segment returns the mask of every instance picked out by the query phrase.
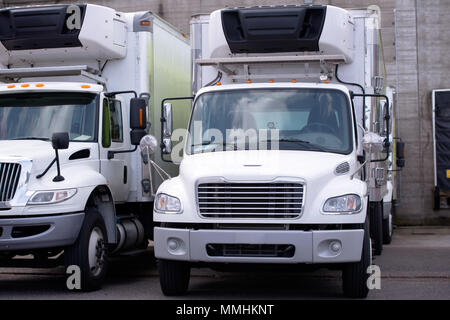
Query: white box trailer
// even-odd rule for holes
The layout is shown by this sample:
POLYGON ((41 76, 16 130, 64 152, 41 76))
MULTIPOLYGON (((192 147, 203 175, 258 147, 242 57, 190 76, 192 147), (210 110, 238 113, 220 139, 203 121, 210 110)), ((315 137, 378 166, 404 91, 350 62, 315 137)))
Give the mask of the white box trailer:
MULTIPOLYGON (((172 95, 188 95, 190 90, 190 47, 188 38, 157 16, 150 12, 121 13, 105 6, 88 5, 55 5, 7 8, 0 10, 0 134, 0 266, 15 266, 20 255, 32 254, 41 261, 53 257, 60 257, 49 261, 56 264, 79 265, 82 273, 81 288, 87 290, 98 288, 104 278, 109 254, 147 248, 148 240, 153 238, 152 208, 155 192, 162 180, 150 166, 151 160, 138 146, 142 136, 149 133, 160 136, 160 99, 172 95)), ((178 166, 162 162, 158 156, 152 159, 171 175, 177 175, 178 166)), ((176 118, 175 127, 187 127, 188 107, 186 113, 176 118)))
MULTIPOLYGON (((191 22, 191 35, 193 51, 193 108, 179 176, 166 181, 159 187, 155 202, 154 221, 162 224, 155 228, 155 254, 158 259, 162 290, 167 295, 182 294, 188 289, 190 267, 202 265, 266 264, 277 265, 316 264, 342 267, 344 293, 350 297, 366 297, 368 292, 366 282, 372 255, 370 236, 378 255, 390 233, 383 239, 383 222, 389 231, 390 206, 382 204, 384 199, 392 203, 395 177, 390 170, 396 170, 396 159, 392 154, 392 145, 396 140, 394 132, 394 90, 384 86, 384 66, 379 26, 380 14, 377 7, 358 10, 346 10, 331 6, 274 6, 216 10, 209 15, 194 16, 191 22)), ((161 141, 165 154, 173 149, 169 138, 161 141)), ((164 125, 170 117, 170 112, 163 112, 164 125)))

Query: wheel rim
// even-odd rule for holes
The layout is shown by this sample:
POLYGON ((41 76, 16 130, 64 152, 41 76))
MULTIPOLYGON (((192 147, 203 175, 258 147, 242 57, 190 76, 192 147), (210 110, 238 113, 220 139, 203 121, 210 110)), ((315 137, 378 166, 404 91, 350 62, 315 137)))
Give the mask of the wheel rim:
POLYGON ((95 227, 91 232, 88 249, 89 266, 91 274, 95 277, 99 275, 102 271, 104 266, 105 260, 105 246, 103 233, 99 227, 95 227))

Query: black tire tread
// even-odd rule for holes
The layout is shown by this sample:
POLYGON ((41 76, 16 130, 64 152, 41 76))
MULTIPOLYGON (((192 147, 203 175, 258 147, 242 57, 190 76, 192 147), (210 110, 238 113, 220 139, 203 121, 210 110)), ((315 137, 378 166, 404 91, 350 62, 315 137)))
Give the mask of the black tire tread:
POLYGON ((182 261, 176 261, 159 259, 158 264, 158 270, 159 272, 161 289, 164 295, 169 296, 178 296, 183 295, 187 292, 189 284, 190 276, 190 267, 189 263, 182 261))
POLYGON ((370 258, 370 246, 369 229, 366 224, 365 228, 363 247, 361 255, 361 261, 345 265, 342 274, 343 287, 344 295, 349 298, 357 298, 362 299, 367 297, 369 290, 367 286, 367 280, 369 276, 367 272, 367 269, 371 263, 370 258))
POLYGON ((370 202, 370 209, 369 213, 370 219, 370 236, 373 241, 373 249, 374 255, 378 256, 382 254, 383 246, 383 214, 382 210, 383 202, 370 202))
POLYGON ((106 228, 102 216, 93 207, 86 210, 84 221, 78 237, 75 243, 64 251, 64 256, 66 268, 71 265, 78 265, 81 270, 81 291, 92 291, 100 289, 106 275, 108 264, 107 256, 105 261, 106 265, 100 275, 94 279, 90 277, 87 253, 82 249, 89 244, 88 243, 91 230, 96 226, 100 226, 106 238, 106 228))
POLYGON ((392 236, 389 232, 390 227, 389 226, 389 218, 385 219, 383 219, 383 243, 384 245, 388 245, 391 244, 392 240, 392 236))

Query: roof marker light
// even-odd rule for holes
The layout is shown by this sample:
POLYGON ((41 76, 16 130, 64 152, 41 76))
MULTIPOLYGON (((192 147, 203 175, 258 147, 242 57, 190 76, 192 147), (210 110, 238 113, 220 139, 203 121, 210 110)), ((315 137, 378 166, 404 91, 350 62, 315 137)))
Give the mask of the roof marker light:
POLYGON ((295 83, 298 81, 296 79, 292 79, 292 82, 295 83))
POLYGON ((253 82, 249 79, 248 81, 247 79, 247 83, 251 83, 253 82))
POLYGON ((274 83, 274 80, 272 79, 269 80, 270 83, 274 83))
POLYGON ((15 85, 11 84, 13 85, 8 85, 7 88, 15 88, 15 85))
POLYGON ((221 82, 217 82, 217 84, 219 87, 222 83, 221 82))
POLYGON ((81 88, 86 89, 88 89, 92 87, 89 85, 82 85, 81 88))
POLYGON ((22 84, 21 87, 26 88, 30 86, 29 84, 22 84))
POLYGON ((44 84, 43 84, 39 83, 41 84, 36 84, 36 87, 44 87, 44 84))

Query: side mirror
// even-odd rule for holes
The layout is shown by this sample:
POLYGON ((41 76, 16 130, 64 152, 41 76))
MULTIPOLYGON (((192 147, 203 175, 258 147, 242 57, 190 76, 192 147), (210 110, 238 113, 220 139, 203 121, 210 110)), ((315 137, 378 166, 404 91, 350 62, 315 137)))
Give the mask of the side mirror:
POLYGON ((379 128, 378 129, 379 134, 383 135, 387 135, 386 131, 385 120, 387 109, 387 103, 384 101, 380 101, 379 115, 378 124, 379 128))
POLYGON ((143 129, 132 129, 131 133, 130 131, 131 145, 136 146, 140 145, 141 139, 146 135, 146 131, 143 129))
POLYGON ((164 103, 163 108, 163 117, 165 120, 163 124, 163 136, 165 137, 169 137, 172 135, 173 125, 172 108, 172 104, 170 103, 164 103))
POLYGON ((363 148, 366 152, 382 152, 385 148, 385 138, 384 138, 377 134, 372 132, 366 132, 362 140, 363 148))
POLYGON ((396 159, 396 164, 398 168, 403 168, 405 165, 405 144, 402 140, 398 140, 396 144, 396 155, 397 161, 396 159))
POLYGON ((131 130, 130 134, 131 138, 131 144, 135 146, 139 145, 141 140, 146 134, 145 129, 147 125, 147 116, 146 112, 147 104, 145 99, 141 98, 132 98, 130 101, 130 126, 131 130))
POLYGON ((133 129, 145 129, 147 125, 147 116, 146 111, 147 107, 146 100, 141 98, 132 98, 130 101, 130 128, 133 129))
POLYGON ((68 149, 69 145, 69 134, 66 132, 62 132, 60 133, 53 133, 51 141, 52 141, 52 146, 55 150, 59 150, 68 149))
POLYGON ((155 153, 157 149, 158 145, 158 141, 157 141, 156 137, 155 137, 151 135, 146 135, 140 140, 140 144, 139 144, 142 151, 146 150, 151 155, 155 153))
POLYGON ((61 174, 60 168, 60 164, 58 150, 68 149, 69 145, 69 134, 66 132, 63 132, 59 133, 53 133, 52 138, 52 145, 55 151, 55 156, 56 154, 55 160, 57 167, 57 176, 54 177, 53 181, 55 182, 59 182, 64 181, 64 177, 61 174))

